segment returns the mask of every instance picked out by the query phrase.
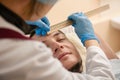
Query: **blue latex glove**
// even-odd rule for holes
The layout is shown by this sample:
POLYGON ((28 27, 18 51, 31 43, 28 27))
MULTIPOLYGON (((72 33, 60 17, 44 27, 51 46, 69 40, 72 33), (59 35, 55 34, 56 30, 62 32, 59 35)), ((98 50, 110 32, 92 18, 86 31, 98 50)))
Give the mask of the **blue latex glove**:
MULTIPOLYGON (((68 17, 68 19, 73 21, 73 25, 75 29, 75 31, 80 39, 82 40, 80 41, 84 44, 82 45, 85 45, 85 41, 88 40, 98 40, 96 36, 95 37, 94 31, 92 25, 92 24, 88 19, 83 13, 75 13, 71 15, 68 17)), ((98 42, 99 42, 100 41, 98 41, 98 42)))
POLYGON ((54 5, 58 0, 36 0, 39 2, 50 5, 54 5))
POLYGON ((40 36, 39 35, 45 36, 46 35, 49 30, 50 32, 50 25, 49 27, 50 24, 48 19, 46 18, 48 17, 43 17, 43 18, 36 21, 27 21, 25 22, 29 25, 37 26, 37 28, 35 30, 36 35, 40 36))

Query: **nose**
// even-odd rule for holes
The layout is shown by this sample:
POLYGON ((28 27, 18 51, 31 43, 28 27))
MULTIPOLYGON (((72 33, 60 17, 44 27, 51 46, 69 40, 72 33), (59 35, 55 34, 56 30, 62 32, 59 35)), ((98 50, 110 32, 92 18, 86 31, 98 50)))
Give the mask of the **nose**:
POLYGON ((61 51, 59 50, 61 50, 65 47, 61 44, 63 43, 55 42, 52 44, 52 50, 55 55, 57 53, 61 51))
POLYGON ((64 45, 57 44, 56 48, 54 50, 55 53, 64 47, 62 46, 64 45))

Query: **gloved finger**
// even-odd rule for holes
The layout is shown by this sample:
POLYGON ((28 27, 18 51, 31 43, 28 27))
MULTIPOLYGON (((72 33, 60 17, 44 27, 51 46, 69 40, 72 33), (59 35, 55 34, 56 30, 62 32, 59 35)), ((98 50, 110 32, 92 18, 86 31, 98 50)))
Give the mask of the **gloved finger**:
POLYGON ((40 19, 39 21, 35 22, 35 24, 37 27, 42 29, 43 30, 50 31, 50 27, 42 21, 40 19))
POLYGON ((80 13, 75 14, 82 18, 87 18, 87 16, 82 12, 78 12, 80 13))
POLYGON ((75 13, 71 15, 68 17, 68 19, 73 20, 74 23, 78 23, 78 20, 80 22, 84 20, 82 19, 87 19, 87 17, 82 13, 75 13))
POLYGON ((25 22, 29 25, 33 25, 38 27, 41 28, 45 29, 47 31, 51 30, 50 29, 49 24, 48 26, 49 22, 48 20, 47 22, 47 18, 42 19, 46 22, 41 21, 41 19, 38 20, 33 22, 34 21, 27 21, 25 22), (47 23, 47 24, 46 25, 46 23, 47 23))
POLYGON ((69 18, 71 19, 71 18, 73 19, 75 18, 75 19, 78 19, 78 18, 87 18, 87 16, 85 16, 85 14, 82 12, 73 13, 72 15, 69 16, 69 18), (72 17, 74 17, 74 18, 72 18, 72 17), (71 16, 73 16, 71 17, 71 16))
POLYGON ((39 35, 44 36, 47 34, 47 31, 39 29, 36 29, 35 32, 37 36, 41 36, 39 35))
POLYGON ((77 12, 72 14, 73 15, 84 16, 86 15, 82 12, 77 12))
POLYGON ((71 15, 68 17, 68 19, 73 21, 72 27, 73 26, 75 26, 76 25, 78 20, 79 20, 77 13, 75 13, 71 15))
POLYGON ((76 12, 78 13, 73 13, 80 16, 85 15, 81 12, 76 12))
POLYGON ((35 31, 36 35, 37 35, 40 36, 38 35, 45 36, 47 33, 47 31, 39 28, 38 27, 35 31))
POLYGON ((78 18, 78 13, 75 13, 71 15, 67 18, 74 21, 76 21, 78 18))
POLYGON ((44 36, 47 34, 47 31, 43 30, 42 29, 41 35, 44 36))
POLYGON ((35 29, 35 32, 37 36, 41 35, 41 29, 35 29))
POLYGON ((49 31, 50 31, 50 26, 46 25, 43 21, 41 24, 41 26, 42 30, 49 31))
POLYGON ((29 25, 33 25, 34 22, 30 21, 26 21, 27 24, 29 25))
POLYGON ((49 26, 50 24, 50 23, 47 17, 46 16, 41 19, 41 20, 49 26))
POLYGON ((27 24, 37 26, 36 31, 35 29, 36 35, 46 35, 49 30, 50 32, 50 27, 45 23, 46 21, 48 19, 44 18, 43 20, 45 20, 45 22, 44 22, 40 19, 36 21, 32 22, 33 21, 27 21, 26 20, 27 24))
POLYGON ((37 0, 38 2, 43 3, 49 5, 53 5, 59 0, 37 0))

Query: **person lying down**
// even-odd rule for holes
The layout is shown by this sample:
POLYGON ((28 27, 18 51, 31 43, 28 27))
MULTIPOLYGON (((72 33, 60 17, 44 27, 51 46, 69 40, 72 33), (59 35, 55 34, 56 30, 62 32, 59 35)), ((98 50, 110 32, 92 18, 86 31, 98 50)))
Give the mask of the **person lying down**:
MULTIPOLYGON (((67 34, 66 36, 62 31, 63 30, 58 30, 60 31, 56 31, 52 33, 47 35, 48 36, 39 36, 33 35, 32 38, 36 40, 44 42, 47 46, 48 48, 49 46, 52 50, 53 54, 53 56, 59 60, 60 60, 60 61, 67 70, 74 72, 80 72, 80 73, 84 71, 85 69, 85 62, 82 61, 85 61, 85 49, 80 42, 73 42, 72 37, 71 39, 67 38, 67 34)), ((75 36, 77 35, 73 35, 71 36, 75 36)))
MULTIPOLYGON (((73 72, 77 72, 82 73, 80 72, 85 72, 85 64, 86 54, 86 50, 84 46, 82 44, 80 40, 77 36, 73 29, 72 30, 69 26, 70 29, 66 28, 68 29, 63 29, 59 30, 47 35, 48 36, 37 36, 33 34, 35 33, 32 33, 31 37, 36 40, 44 42, 49 48, 51 48, 54 54, 53 55, 54 57, 60 60, 60 61, 66 69, 73 72)), ((118 80, 120 80, 119 75, 120 77, 120 69, 117 67, 120 67, 120 59, 118 59, 118 58, 114 53, 107 43, 103 40, 102 39, 98 34, 96 34, 100 41, 100 46, 103 50, 110 61, 113 68, 113 71, 117 79, 118 80)))

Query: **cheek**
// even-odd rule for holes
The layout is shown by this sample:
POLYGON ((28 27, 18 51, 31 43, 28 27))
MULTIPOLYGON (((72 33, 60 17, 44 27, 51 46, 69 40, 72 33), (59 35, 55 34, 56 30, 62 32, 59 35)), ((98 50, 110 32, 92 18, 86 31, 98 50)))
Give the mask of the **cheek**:
POLYGON ((79 58, 75 55, 71 54, 69 55, 68 55, 66 59, 62 60, 61 61, 61 62, 66 69, 70 69, 71 68, 76 64, 79 62, 79 58))
POLYGON ((74 51, 73 49, 72 55, 75 56, 79 61, 81 59, 80 56, 79 52, 75 49, 74 51))
POLYGON ((80 57, 79 53, 75 47, 71 44, 69 44, 68 49, 71 51, 72 55, 78 59, 80 59, 80 57))

